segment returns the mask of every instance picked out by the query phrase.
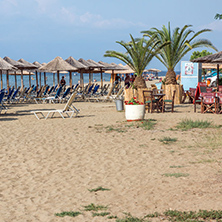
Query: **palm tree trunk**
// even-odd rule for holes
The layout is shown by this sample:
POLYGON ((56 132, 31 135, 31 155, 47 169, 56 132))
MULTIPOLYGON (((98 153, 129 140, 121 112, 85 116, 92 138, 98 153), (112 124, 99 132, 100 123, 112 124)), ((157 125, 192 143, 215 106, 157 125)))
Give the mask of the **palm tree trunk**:
POLYGON ((167 73, 166 74, 166 79, 165 84, 167 85, 171 84, 176 85, 177 83, 176 78, 176 74, 174 70, 172 69, 168 69, 167 73))
POLYGON ((143 77, 142 76, 138 76, 135 78, 134 85, 136 89, 141 88, 147 88, 146 83, 143 77))

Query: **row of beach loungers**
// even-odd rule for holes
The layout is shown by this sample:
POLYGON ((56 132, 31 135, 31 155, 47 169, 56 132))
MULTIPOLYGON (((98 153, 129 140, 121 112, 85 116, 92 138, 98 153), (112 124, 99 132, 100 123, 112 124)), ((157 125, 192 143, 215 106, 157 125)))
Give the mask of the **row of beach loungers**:
POLYGON ((4 89, 0 90, 0 113, 7 113, 7 105, 14 103, 37 103, 35 104, 44 103, 58 103, 67 102, 74 93, 73 101, 103 102, 112 101, 123 95, 124 89, 120 84, 112 86, 110 84, 106 84, 102 87, 97 84, 87 85, 83 88, 76 84, 71 87, 67 86, 62 87, 58 85, 54 87, 55 86, 42 86, 38 91, 36 85, 29 88, 24 88, 22 91, 19 86, 18 90, 13 87, 8 89, 8 91, 4 89))

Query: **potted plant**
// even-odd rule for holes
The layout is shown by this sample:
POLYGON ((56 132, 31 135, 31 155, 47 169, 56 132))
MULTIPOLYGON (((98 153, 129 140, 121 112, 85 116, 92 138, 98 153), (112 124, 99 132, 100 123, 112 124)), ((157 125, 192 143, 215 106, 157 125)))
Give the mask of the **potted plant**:
POLYGON ((125 101, 125 116, 128 122, 129 121, 137 121, 142 120, 144 119, 145 111, 145 105, 143 103, 136 100, 136 97, 133 97, 131 100, 127 101, 125 101))

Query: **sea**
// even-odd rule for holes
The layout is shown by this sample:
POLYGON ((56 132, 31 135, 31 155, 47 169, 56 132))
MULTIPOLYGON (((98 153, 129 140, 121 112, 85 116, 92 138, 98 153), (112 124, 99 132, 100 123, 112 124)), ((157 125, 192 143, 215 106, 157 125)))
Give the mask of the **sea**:
MULTIPOLYGON (((50 86, 54 85, 53 84, 53 74, 51 73, 46 73, 46 79, 47 79, 46 83, 50 86)), ((78 73, 72 73, 72 82, 73 84, 77 84, 79 82, 80 78, 80 74, 78 73)), ((60 73, 60 79, 64 76, 66 81, 66 85, 69 85, 69 73, 60 73)), ((25 87, 29 87, 29 76, 27 75, 23 75, 23 79, 25 87)), ((93 82, 95 79, 98 83, 99 82, 101 81, 101 75, 100 73, 96 73, 94 74, 93 75, 93 82)), ((9 75, 9 84, 10 86, 14 86, 15 84, 15 79, 14 75, 9 75)), ((103 73, 103 80, 106 81, 110 81, 111 77, 111 74, 103 73)), ((3 88, 7 88, 6 78, 6 74, 2 74, 3 84, 3 88)), ((36 78, 35 74, 33 75, 31 75, 31 85, 35 85, 36 83, 36 78)), ((84 83, 88 83, 89 81, 89 74, 83 74, 84 79, 84 83)), ((21 86, 21 79, 20 75, 17 75, 17 86, 21 86)), ((158 73, 159 78, 160 77, 164 77, 165 76, 167 71, 162 71, 158 73)), ((44 82, 44 76, 42 72, 41 77, 41 83, 43 86, 44 82)), ((55 74, 55 80, 57 84, 57 74, 55 74)), ((180 74, 180 72, 176 70, 176 74, 180 74)), ((40 76, 39 73, 38 76, 40 76)))

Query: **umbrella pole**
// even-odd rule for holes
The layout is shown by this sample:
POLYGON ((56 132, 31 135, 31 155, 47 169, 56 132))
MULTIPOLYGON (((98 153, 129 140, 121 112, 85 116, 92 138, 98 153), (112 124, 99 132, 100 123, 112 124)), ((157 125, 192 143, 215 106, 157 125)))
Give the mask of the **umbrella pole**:
POLYGON ((114 70, 112 70, 111 79, 111 84, 114 85, 114 70))
POLYGON ((69 79, 70 85, 71 88, 72 86, 72 73, 73 72, 69 71, 69 77, 70 81, 69 79))
POLYGON ((84 85, 83 74, 83 70, 81 70, 80 75, 80 88, 81 86, 83 90, 84 85))
POLYGON ((6 72, 7 85, 7 89, 9 93, 9 78, 8 69, 6 72))
POLYGON ((1 82, 1 89, 3 89, 3 85, 2 74, 2 70, 0 70, 0 74, 1 82))
POLYGON ((55 86, 55 73, 53 73, 53 86, 55 86))
POLYGON ((14 72, 15 78, 15 89, 17 89, 17 78, 16 71, 14 72))
POLYGON ((217 64, 217 91, 219 91, 219 64, 217 64))
POLYGON ((44 84, 46 87, 46 72, 44 72, 44 84))
POLYGON ((24 87, 23 74, 23 69, 21 69, 21 89, 22 91, 24 87))
POLYGON ((59 81, 59 71, 57 71, 57 80, 58 86, 60 82, 59 81))
POLYGON ((31 89, 31 76, 29 71, 29 86, 31 89))
POLYGON ((41 84, 42 86, 41 81, 41 71, 39 74, 39 83, 41 89, 41 84))
POLYGON ((101 68, 101 87, 103 87, 103 72, 101 68))
POLYGON ((35 71, 36 79, 36 89, 38 92, 38 73, 39 72, 35 71))
POLYGON ((89 84, 91 87, 92 83, 92 74, 90 69, 89 74, 89 84))

